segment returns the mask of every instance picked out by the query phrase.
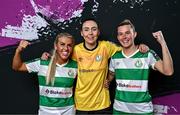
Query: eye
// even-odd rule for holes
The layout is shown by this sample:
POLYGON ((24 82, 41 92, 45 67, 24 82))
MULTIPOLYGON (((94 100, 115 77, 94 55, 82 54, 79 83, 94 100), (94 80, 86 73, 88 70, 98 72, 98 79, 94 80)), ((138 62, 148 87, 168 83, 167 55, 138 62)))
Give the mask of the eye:
POLYGON ((128 31, 127 30, 126 35, 129 35, 130 33, 130 31, 128 31))
POLYGON ((61 42, 59 44, 60 46, 64 46, 65 44, 61 42))
POLYGON ((71 48, 74 46, 71 44, 69 44, 68 47, 71 48))
POLYGON ((122 36, 123 34, 119 32, 118 35, 118 36, 122 36))
POLYGON ((83 31, 89 31, 89 28, 85 27, 84 29, 83 27, 83 31))
POLYGON ((93 29, 92 27, 92 31, 97 31, 97 28, 95 26, 93 29))

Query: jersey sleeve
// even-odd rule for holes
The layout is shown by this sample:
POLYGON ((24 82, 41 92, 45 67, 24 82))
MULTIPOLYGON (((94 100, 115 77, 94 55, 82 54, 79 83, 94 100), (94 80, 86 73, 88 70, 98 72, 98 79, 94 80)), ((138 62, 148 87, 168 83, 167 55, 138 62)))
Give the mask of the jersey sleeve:
POLYGON ((77 50, 76 45, 73 50, 72 57, 71 56, 72 60, 77 61, 77 57, 76 50, 76 48, 77 50))
POLYGON ((109 57, 108 58, 112 57, 116 52, 121 50, 123 49, 119 46, 118 46, 114 43, 107 41, 107 48, 109 55, 108 54, 109 57))
POLYGON ((149 53, 148 58, 149 56, 149 64, 152 69, 155 69, 154 66, 156 62, 160 60, 160 57, 156 54, 157 53, 152 50, 150 50, 149 53))
POLYGON ((33 72, 37 73, 35 72, 39 72, 40 66, 40 59, 38 59, 40 58, 29 61, 25 63, 28 71, 29 73, 33 72))
POLYGON ((109 70, 113 72, 115 72, 115 63, 113 59, 111 57, 109 65, 109 70))

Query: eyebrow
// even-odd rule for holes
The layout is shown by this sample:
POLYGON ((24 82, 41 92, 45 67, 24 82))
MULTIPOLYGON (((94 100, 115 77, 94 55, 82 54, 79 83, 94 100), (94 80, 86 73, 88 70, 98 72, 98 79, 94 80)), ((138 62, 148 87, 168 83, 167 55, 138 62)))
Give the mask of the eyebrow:
POLYGON ((93 28, 99 28, 95 26, 91 27, 83 27, 83 29, 87 29, 91 28, 95 29, 93 28))

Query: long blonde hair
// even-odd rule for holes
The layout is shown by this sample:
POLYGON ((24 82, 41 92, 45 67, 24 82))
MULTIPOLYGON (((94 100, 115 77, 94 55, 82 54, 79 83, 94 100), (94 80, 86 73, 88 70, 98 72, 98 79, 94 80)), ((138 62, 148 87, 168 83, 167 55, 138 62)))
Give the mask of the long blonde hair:
MULTIPOLYGON (((57 55, 55 48, 52 53, 52 56, 49 64, 48 69, 46 76, 47 76, 46 79, 46 85, 49 85, 50 81, 52 86, 54 85, 55 75, 56 69, 57 55)), ((71 34, 67 33, 61 33, 57 35, 55 40, 54 43, 55 46, 58 42, 58 39, 62 37, 64 37, 71 38, 73 40, 73 44, 74 46, 74 41, 75 43, 73 36, 71 34)))

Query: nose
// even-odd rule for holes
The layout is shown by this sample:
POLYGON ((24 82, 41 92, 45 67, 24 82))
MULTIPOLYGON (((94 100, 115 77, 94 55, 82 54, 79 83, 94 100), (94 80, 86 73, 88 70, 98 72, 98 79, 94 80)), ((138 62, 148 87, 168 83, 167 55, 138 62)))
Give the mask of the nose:
POLYGON ((63 48, 64 50, 68 50, 68 46, 66 44, 63 48))
POLYGON ((92 34, 93 33, 91 29, 89 32, 89 34, 92 34))
POLYGON ((127 38, 128 35, 127 34, 123 34, 122 37, 122 38, 126 39, 124 38, 127 38))

